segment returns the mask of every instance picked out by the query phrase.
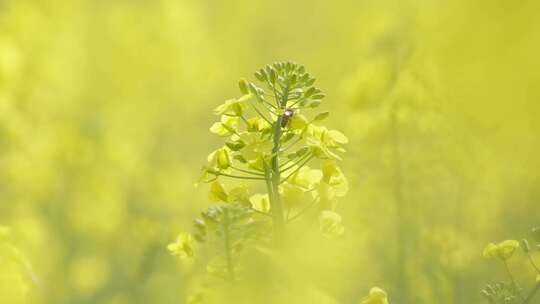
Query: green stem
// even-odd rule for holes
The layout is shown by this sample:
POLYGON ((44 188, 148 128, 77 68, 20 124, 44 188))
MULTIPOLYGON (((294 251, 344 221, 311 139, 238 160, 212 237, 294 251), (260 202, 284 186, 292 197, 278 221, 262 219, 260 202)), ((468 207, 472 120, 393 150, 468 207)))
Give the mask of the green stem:
POLYGON ((535 287, 528 296, 526 297, 522 303, 522 304, 526 304, 531 303, 532 300, 538 292, 539 290, 540 292, 540 282, 538 282, 535 287))
POLYGON ((530 253, 531 252, 527 252, 527 255, 530 263, 536 271, 539 275, 540 273, 540 269, 536 264, 530 253))
MULTIPOLYGON (((273 144, 270 168, 265 168, 269 196, 271 207, 271 211, 273 219, 274 233, 274 241, 276 246, 280 247, 284 240, 285 223, 284 212, 279 192, 279 185, 281 181, 279 166, 279 157, 280 143, 282 134, 282 130, 281 126, 282 122, 282 116, 278 116, 277 120, 274 124, 273 144)), ((285 109, 287 101, 288 89, 287 87, 283 90, 282 99, 278 105, 281 109, 285 109)), ((276 94, 276 100, 279 100, 278 96, 276 94)))
POLYGON ((272 152, 274 155, 271 160, 270 179, 271 190, 270 195, 270 200, 273 219, 274 229, 275 236, 274 237, 276 244, 279 245, 283 242, 284 228, 284 220, 283 209, 281 199, 279 193, 280 176, 279 165, 279 155, 276 154, 279 150, 279 142, 281 135, 281 116, 279 116, 277 121, 275 125, 274 138, 274 146, 272 152))
POLYGON ((510 279, 515 290, 524 301, 526 299, 520 294, 518 288, 519 290, 519 288, 515 279, 512 273, 506 260, 504 259, 503 258, 503 262, 505 266, 507 273, 510 279))
POLYGON ((232 259, 232 251, 230 237, 230 228, 229 215, 227 211, 228 210, 225 210, 226 214, 225 215, 223 227, 224 233, 224 241, 225 245, 226 257, 227 269, 230 281, 235 281, 234 267, 232 259))

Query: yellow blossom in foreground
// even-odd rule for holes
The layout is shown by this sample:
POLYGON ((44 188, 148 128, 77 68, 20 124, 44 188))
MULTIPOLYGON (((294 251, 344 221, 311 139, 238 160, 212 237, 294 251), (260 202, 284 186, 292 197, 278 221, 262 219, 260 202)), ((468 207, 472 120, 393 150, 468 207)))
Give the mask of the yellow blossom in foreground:
POLYGON ((361 303, 362 304, 389 304, 387 297, 387 293, 385 291, 378 287, 374 287, 370 289, 368 297, 364 298, 361 303))
POLYGON ((497 257, 501 259, 505 260, 511 257, 517 248, 519 248, 519 242, 515 240, 506 240, 498 244, 491 243, 487 245, 483 251, 483 257, 490 258, 497 257))
POLYGON ((487 245, 483 251, 483 256, 487 258, 497 257, 498 246, 496 244, 492 243, 491 243, 487 245))
POLYGON ((190 234, 186 233, 181 233, 177 239, 175 243, 170 243, 167 248, 173 256, 178 256, 183 259, 192 258, 194 255, 194 238, 190 234))

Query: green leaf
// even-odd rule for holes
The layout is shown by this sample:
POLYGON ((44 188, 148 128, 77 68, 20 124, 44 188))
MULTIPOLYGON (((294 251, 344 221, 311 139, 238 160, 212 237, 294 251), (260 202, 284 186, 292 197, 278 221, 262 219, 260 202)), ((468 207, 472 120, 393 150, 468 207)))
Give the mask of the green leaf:
POLYGON ((306 87, 312 86, 315 83, 316 79, 317 78, 311 78, 307 80, 305 84, 306 87))
POLYGON ((291 153, 287 155, 287 158, 291 160, 298 158, 298 155, 295 153, 291 153))
POLYGON ((303 147, 298 150, 297 150, 295 154, 298 156, 302 156, 306 154, 306 153, 310 151, 310 148, 306 146, 304 147, 303 147))
POLYGON ((315 121, 320 121, 326 119, 329 115, 331 113, 327 112, 322 112, 315 116, 316 117, 312 120, 315 121))
POLYGON ((314 87, 309 88, 305 93, 304 96, 307 98, 313 95, 314 93, 315 95, 315 92, 316 88, 314 87))
POLYGON ((318 107, 321 103, 319 100, 316 100, 312 101, 309 105, 309 107, 314 108, 318 107))
POLYGON ((315 100, 319 100, 323 99, 326 95, 321 93, 317 94, 313 95, 312 94, 311 99, 315 100))
POLYGON ((230 150, 234 151, 238 151, 245 147, 246 143, 241 140, 237 140, 239 141, 232 142, 228 142, 225 144, 230 150))
POLYGON ((234 155, 233 158, 234 159, 239 161, 240 162, 245 164, 246 162, 247 164, 247 160, 241 155, 237 154, 238 155, 234 155))

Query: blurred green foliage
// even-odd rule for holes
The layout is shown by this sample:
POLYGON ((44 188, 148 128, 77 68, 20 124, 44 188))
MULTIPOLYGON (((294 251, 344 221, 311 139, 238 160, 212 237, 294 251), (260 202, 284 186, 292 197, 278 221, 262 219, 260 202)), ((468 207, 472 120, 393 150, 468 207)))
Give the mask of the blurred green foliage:
MULTIPOLYGON (((207 153, 219 146, 219 140, 207 134, 214 119, 212 110, 237 91, 231 84, 268 62, 291 59, 308 66, 327 95, 322 109, 330 111, 329 124, 343 130, 350 140, 343 166, 351 190, 338 206, 346 231, 341 240, 329 241, 319 235, 316 218, 308 219, 291 229, 296 242, 277 285, 265 285, 274 274, 273 267, 255 259, 246 261, 251 272, 241 290, 275 297, 274 303, 360 303, 372 286, 382 286, 395 303, 477 303, 483 300, 479 291, 488 279, 504 272, 481 258, 485 243, 522 234, 539 222, 540 87, 540 26, 538 1, 488 1, 354 0, 343 1, 47 0, 4 0, 0 2, 0 220, 0 303, 181 303, 195 289, 205 287, 198 275, 201 265, 178 263, 165 248, 208 203, 205 189, 193 188, 207 153)), ((511 259, 517 281, 526 282, 533 274, 528 264, 511 259)))

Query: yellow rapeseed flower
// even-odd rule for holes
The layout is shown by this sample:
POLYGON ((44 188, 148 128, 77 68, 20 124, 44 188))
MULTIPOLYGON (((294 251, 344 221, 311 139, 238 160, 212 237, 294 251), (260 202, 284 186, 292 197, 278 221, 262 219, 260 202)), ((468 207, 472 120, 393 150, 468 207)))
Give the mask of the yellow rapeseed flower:
POLYGON ((193 237, 187 233, 181 233, 175 242, 168 245, 167 248, 173 256, 177 256, 183 259, 188 259, 194 257, 194 246, 195 242, 193 237))
POLYGON ((489 258, 496 257, 497 255, 498 247, 496 244, 492 243, 491 243, 487 245, 483 251, 483 255, 485 258, 489 258))
POLYGON ((222 169, 226 169, 230 167, 231 163, 228 151, 224 148, 217 150, 216 155, 216 161, 218 168, 222 169))
POLYGON ((515 240, 506 240, 497 244, 491 243, 486 246, 483 252, 483 257, 490 258, 497 257, 503 260, 510 258, 514 253, 517 248, 519 248, 519 242, 515 240))
POLYGON ((506 259, 511 257, 515 251, 520 246, 518 241, 514 240, 507 240, 498 244, 499 250, 498 250, 500 258, 506 259))
POLYGON ((389 304, 387 297, 387 293, 385 291, 378 287, 374 287, 370 289, 368 297, 364 298, 361 303, 362 304, 389 304))
POLYGON ((332 211, 325 210, 320 213, 319 219, 320 229, 324 236, 330 238, 334 238, 340 236, 344 233, 344 227, 341 223, 342 219, 340 215, 332 211))

